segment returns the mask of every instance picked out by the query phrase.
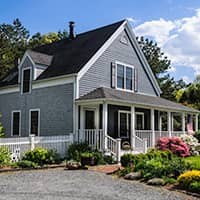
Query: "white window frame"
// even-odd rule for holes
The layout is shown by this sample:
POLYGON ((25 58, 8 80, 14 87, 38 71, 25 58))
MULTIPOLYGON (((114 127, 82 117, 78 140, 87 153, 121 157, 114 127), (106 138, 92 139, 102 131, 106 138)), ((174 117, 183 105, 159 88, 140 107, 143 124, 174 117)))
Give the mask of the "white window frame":
POLYGON ((31 93, 32 85, 31 87, 32 75, 32 67, 24 67, 26 68, 22 68, 21 74, 22 72, 21 79, 21 94, 30 94, 31 93), (24 71, 29 69, 30 70, 30 74, 29 87, 29 92, 24 93, 23 90, 23 84, 24 80, 23 82, 24 78, 24 71))
POLYGON ((19 135, 17 136, 21 136, 21 110, 13 110, 11 113, 11 136, 16 136, 18 135, 13 135, 13 119, 14 113, 18 112, 19 114, 19 135))
POLYGON ((133 74, 135 70, 134 71, 135 67, 132 65, 117 61, 115 63, 116 67, 115 74, 115 81, 116 89, 130 92, 134 92, 133 84, 134 82, 134 78, 133 74), (118 65, 123 65, 124 67, 124 88, 119 88, 117 84, 117 69, 118 65), (132 90, 126 89, 126 69, 127 67, 132 68, 132 90))
POLYGON ((31 134, 31 112, 34 111, 38 111, 38 135, 36 136, 40 136, 40 109, 38 108, 34 109, 30 109, 29 112, 29 137, 31 134))
POLYGON ((142 112, 135 112, 136 117, 135 118, 135 125, 137 121, 137 115, 141 115, 142 117, 142 130, 144 130, 144 113, 142 112))
MULTIPOLYGON (((118 137, 121 138, 129 138, 129 137, 127 134, 126 137, 121 137, 120 134, 120 114, 123 113, 127 115, 127 118, 130 113, 131 115, 131 111, 122 110, 118 110, 118 137)), ((128 122, 129 122, 127 119, 127 128, 129 126, 128 122)))

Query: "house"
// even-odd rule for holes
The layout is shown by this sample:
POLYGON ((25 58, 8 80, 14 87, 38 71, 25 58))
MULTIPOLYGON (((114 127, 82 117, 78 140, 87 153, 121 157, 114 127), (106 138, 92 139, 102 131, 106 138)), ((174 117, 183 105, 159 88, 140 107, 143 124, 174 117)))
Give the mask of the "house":
POLYGON ((163 136, 169 136, 178 135, 186 132, 187 117, 191 115, 195 122, 195 130, 198 130, 198 111, 188 107, 167 100, 160 97, 161 91, 152 71, 139 47, 131 27, 127 21, 123 20, 116 23, 83 33, 75 35, 74 30, 74 23, 70 21, 70 31, 69 38, 33 49, 26 51, 19 65, 11 71, 0 83, 0 112, 2 116, 1 120, 5 129, 6 137, 24 137, 33 134, 37 136, 65 135, 73 132, 78 140, 83 139, 104 149, 109 150, 115 153, 117 141, 121 141, 121 146, 117 148, 120 152, 122 147, 127 146, 134 151, 140 151, 144 146, 151 147, 155 145, 156 139, 163 136))

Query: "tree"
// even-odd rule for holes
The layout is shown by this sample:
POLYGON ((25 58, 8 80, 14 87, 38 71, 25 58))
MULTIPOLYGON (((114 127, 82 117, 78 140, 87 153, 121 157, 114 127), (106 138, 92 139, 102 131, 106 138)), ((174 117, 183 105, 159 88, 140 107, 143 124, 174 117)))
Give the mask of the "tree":
POLYGON ((41 33, 37 33, 30 37, 29 31, 23 26, 19 19, 15 19, 12 24, 5 24, 7 23, 0 24, 0 79, 5 76, 10 69, 18 65, 18 60, 21 59, 24 53, 27 48, 34 48, 41 45, 47 44, 66 38, 68 35, 66 30, 53 33, 50 33, 42 35, 41 33))
POLYGON ((41 35, 42 34, 38 32, 31 37, 29 41, 28 47, 30 48, 34 48, 38 46, 47 44, 58 41, 62 39, 67 38, 68 33, 67 35, 67 33, 65 29, 64 31, 58 31, 57 33, 51 32, 47 34, 41 35))
POLYGON ((19 20, 20 19, 15 19, 12 24, 6 24, 4 23, 0 25, 0 77, 2 77, 8 70, 17 65, 18 59, 21 58, 24 53, 25 50, 27 45, 27 41, 29 37, 29 31, 23 26, 19 20))
POLYGON ((168 59, 157 45, 158 44, 152 41, 153 40, 146 39, 144 39, 143 35, 141 38, 137 37, 137 40, 143 53, 147 60, 153 72, 162 91, 161 97, 174 101, 176 101, 176 92, 180 89, 186 87, 185 83, 182 79, 178 81, 175 81, 174 78, 170 77, 168 71, 171 67, 171 61, 168 59))

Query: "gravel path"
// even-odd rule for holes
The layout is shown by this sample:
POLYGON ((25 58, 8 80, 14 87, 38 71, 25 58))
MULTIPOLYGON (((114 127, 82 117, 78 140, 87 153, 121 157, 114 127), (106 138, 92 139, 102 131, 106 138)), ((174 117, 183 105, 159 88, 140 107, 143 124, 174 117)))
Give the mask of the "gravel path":
POLYGON ((48 200, 59 200, 63 199, 76 200, 189 200, 189 199, 193 200, 196 199, 179 193, 173 192, 168 191, 160 188, 150 187, 140 183, 136 182, 130 182, 119 179, 114 178, 111 176, 106 175, 102 173, 87 171, 68 171, 61 169, 52 169, 50 170, 26 171, 21 172, 7 173, 0 174, 0 200, 39 200, 43 199, 48 200))

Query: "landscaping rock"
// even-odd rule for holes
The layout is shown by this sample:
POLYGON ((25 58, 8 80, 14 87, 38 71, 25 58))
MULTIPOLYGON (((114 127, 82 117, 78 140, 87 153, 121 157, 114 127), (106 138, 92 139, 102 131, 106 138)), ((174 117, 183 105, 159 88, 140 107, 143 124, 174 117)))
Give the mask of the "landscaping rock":
POLYGON ((130 173, 124 176, 124 179, 131 180, 137 180, 142 178, 141 172, 134 172, 130 173))
POLYGON ((81 168, 81 163, 80 162, 72 161, 68 161, 66 164, 66 168, 70 170, 76 170, 81 168))
POLYGON ((154 185, 161 186, 165 185, 165 181, 161 178, 154 178, 149 180, 148 180, 147 184, 150 185, 154 185))

